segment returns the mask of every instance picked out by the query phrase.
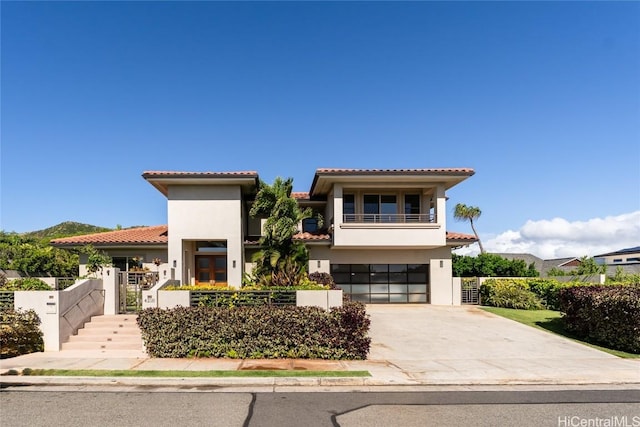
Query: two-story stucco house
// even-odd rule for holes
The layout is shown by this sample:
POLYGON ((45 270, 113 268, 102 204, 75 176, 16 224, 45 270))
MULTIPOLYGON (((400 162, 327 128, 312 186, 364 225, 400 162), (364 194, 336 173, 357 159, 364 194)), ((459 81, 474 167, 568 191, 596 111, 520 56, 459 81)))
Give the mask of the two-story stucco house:
MULTIPOLYGON (((309 271, 331 272, 336 283, 355 300, 367 303, 409 303, 460 304, 452 282, 451 248, 476 242, 473 235, 446 232, 446 191, 474 174, 473 169, 461 168, 388 170, 372 169, 317 169, 309 193, 292 193, 302 207, 310 207, 325 218, 325 227, 319 229, 316 220, 305 220, 295 238, 305 242, 310 252, 309 271)), ((168 225, 116 231, 54 240, 53 245, 63 247, 91 244, 108 252, 118 267, 125 270, 134 265, 150 265, 151 259, 158 258, 163 262, 158 268, 161 278, 173 278, 188 284, 213 283, 240 288, 243 274, 251 269, 251 255, 260 248, 258 242, 261 232, 261 220, 252 218, 248 214, 259 183, 258 172, 195 172, 147 171, 141 176, 167 198, 168 225)))

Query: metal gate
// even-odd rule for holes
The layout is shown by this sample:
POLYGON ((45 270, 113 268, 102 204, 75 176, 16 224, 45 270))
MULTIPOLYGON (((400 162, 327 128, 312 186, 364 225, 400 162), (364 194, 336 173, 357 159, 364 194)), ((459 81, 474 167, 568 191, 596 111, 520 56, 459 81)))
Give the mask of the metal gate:
POLYGON ((119 298, 119 313, 123 314, 128 313, 134 313, 138 311, 142 308, 142 291, 150 289, 157 283, 159 276, 157 272, 120 272, 118 276, 119 298))
POLYGON ((461 304, 479 304, 479 281, 477 277, 462 277, 461 280, 461 304))

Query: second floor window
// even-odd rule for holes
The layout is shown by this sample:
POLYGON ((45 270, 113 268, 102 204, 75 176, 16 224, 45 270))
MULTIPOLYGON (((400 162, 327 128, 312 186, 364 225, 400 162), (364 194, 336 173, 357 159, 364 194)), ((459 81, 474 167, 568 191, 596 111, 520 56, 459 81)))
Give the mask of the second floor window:
POLYGON ((397 199, 395 195, 364 195, 364 222, 395 222, 396 220, 398 211, 397 206, 397 199))
POLYGON ((302 231, 305 232, 313 233, 318 231, 318 222, 317 218, 307 218, 302 221, 302 231))
POLYGON ((343 197, 343 208, 344 220, 347 222, 355 222, 355 196, 352 194, 344 194, 343 197))

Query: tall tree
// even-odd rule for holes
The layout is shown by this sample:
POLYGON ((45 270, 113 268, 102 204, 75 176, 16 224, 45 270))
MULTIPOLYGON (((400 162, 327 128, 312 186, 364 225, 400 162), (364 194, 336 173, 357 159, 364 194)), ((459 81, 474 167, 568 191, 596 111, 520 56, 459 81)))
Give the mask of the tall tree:
POLYGON ((269 283, 295 285, 302 275, 307 272, 308 252, 303 242, 293 241, 293 237, 298 231, 298 224, 303 220, 312 216, 311 209, 301 210, 296 200, 291 197, 293 182, 292 177, 284 180, 278 176, 272 185, 261 182, 253 205, 250 211, 251 217, 266 218, 260 243, 263 249, 256 253, 253 259, 256 263, 255 276, 269 283))
POLYGON ((477 232, 474 225, 474 220, 476 220, 481 216, 481 212, 480 208, 473 206, 468 206, 459 202, 455 207, 454 214, 454 219, 461 221, 469 221, 472 229, 477 240, 479 245, 481 254, 485 253, 481 241, 477 232))

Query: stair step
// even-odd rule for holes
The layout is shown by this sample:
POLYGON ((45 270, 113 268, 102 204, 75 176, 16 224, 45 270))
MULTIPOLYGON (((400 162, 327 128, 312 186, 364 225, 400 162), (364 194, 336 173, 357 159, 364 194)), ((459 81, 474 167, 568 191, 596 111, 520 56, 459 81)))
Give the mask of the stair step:
POLYGON ((85 336, 89 335, 94 336, 106 336, 119 335, 123 336, 128 335, 140 335, 141 333, 138 328, 85 328, 78 330, 78 336, 85 336))
POLYGON ((108 342, 104 343, 88 342, 67 342, 62 344, 61 349, 64 350, 142 350, 143 348, 140 342, 135 343, 123 342, 108 342))
POLYGON ((68 341, 61 345, 61 350, 82 350, 99 352, 112 351, 137 351, 144 352, 144 348, 142 340, 141 333, 136 321, 138 315, 109 315, 105 316, 93 316, 90 321, 85 324, 83 328, 78 330, 77 334, 69 337, 68 341))
POLYGON ((91 318, 91 322, 99 323, 106 322, 112 322, 129 323, 136 324, 137 318, 138 317, 135 313, 130 315, 108 315, 94 316, 91 318))
POLYGON ((139 335, 104 336, 88 335, 76 335, 70 337, 68 342, 93 342, 97 343, 114 342, 136 342, 141 343, 141 336, 139 335))
POLYGON ((85 323, 84 328, 88 331, 96 331, 98 334, 102 331, 123 331, 121 332, 130 331, 139 331, 138 325, 125 325, 106 323, 94 324, 96 323, 85 323))

